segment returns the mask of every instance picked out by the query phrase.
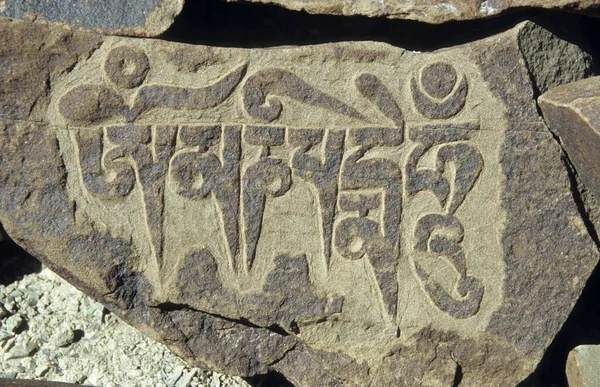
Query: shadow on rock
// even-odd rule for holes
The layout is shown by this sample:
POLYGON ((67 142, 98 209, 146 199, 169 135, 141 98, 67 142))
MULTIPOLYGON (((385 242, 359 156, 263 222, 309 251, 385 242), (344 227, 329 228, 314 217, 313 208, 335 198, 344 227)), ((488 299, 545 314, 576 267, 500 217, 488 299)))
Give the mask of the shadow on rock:
POLYGON ((293 384, 286 380, 284 376, 279 373, 275 372, 271 372, 264 375, 258 375, 253 377, 245 378, 246 382, 253 387, 293 387, 293 384))
POLYGON ((30 255, 13 241, 7 237, 5 232, 0 228, 0 234, 3 238, 0 238, 0 286, 6 286, 18 280, 22 279, 24 275, 40 272, 42 268, 42 264, 35 258, 30 255))
POLYGON ((600 297, 600 265, 595 268, 571 314, 549 347, 535 372, 523 382, 518 387, 568 387, 565 370, 568 353, 578 345, 587 344, 600 344, 600 297))

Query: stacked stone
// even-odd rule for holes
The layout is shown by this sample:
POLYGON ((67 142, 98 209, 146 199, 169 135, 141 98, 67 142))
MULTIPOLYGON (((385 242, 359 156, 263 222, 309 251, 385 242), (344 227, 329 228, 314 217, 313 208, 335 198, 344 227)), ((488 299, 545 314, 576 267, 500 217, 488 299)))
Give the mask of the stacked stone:
MULTIPOLYGON (((599 259, 596 226, 600 211, 594 196, 599 196, 597 80, 586 78, 593 74, 592 56, 576 43, 577 26, 553 31, 534 21, 522 21, 501 33, 439 50, 418 52, 377 42, 343 42, 306 46, 245 49, 184 44, 111 35, 153 36, 164 30, 181 8, 181 1, 77 3, 65 13, 57 12, 57 4, 40 2, 38 8, 7 0, 0 14, 32 20, 0 19, 0 59, 0 220, 9 235, 44 264, 146 335, 163 343, 193 366, 241 376, 254 376, 276 371, 298 386, 513 386, 530 376, 571 311, 599 259)), ((298 1, 276 3, 317 13, 356 14, 412 19, 435 23, 492 16, 513 7, 542 6, 548 2, 522 1, 424 2, 298 1)), ((597 2, 567 0, 551 4, 572 11, 594 9, 597 2)))

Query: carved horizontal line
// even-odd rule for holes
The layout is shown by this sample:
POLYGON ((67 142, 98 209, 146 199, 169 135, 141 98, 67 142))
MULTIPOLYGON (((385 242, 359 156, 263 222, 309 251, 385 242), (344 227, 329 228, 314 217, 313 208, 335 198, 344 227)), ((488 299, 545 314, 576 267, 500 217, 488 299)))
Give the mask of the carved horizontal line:
MULTIPOLYGON (((276 126, 297 129, 305 129, 310 128, 315 129, 336 130, 366 128, 368 127, 379 128, 393 128, 393 126, 387 125, 373 125, 351 126, 350 125, 337 127, 317 127, 313 125, 299 126, 294 126, 270 124, 230 122, 184 122, 182 123, 132 123, 133 125, 146 126, 158 126, 175 125, 179 126, 192 125, 235 125, 276 126)), ((66 124, 56 124, 45 121, 37 120, 14 119, 0 114, 0 123, 4 125, 17 123, 22 124, 37 124, 57 130, 86 130, 84 129, 94 130, 100 127, 120 125, 125 124, 114 124, 83 127, 66 124)), ((486 132, 538 132, 540 131, 527 129, 523 130, 507 129, 491 129, 480 127, 477 131, 486 132)), ((410 129, 416 127, 421 126, 440 124, 439 122, 407 121, 406 124, 410 129)), ((523 121, 518 124, 525 126, 535 125, 545 129, 546 125, 540 121, 523 121)), ((501 119, 485 121, 487 125, 497 123, 502 127, 506 126, 506 121, 501 119)), ((445 125, 456 125, 460 123, 449 122, 445 125)), ((461 130, 458 127, 454 130, 461 130)), ((470 129, 464 129, 469 131, 470 129)))

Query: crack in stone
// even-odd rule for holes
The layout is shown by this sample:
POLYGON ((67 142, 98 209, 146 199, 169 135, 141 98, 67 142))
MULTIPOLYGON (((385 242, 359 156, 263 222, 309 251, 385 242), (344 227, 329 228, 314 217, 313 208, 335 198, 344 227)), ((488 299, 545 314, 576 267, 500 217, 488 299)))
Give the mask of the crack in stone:
POLYGON ((563 162, 566 168, 571 186, 571 191, 581 217, 587 231, 597 248, 600 248, 600 240, 595 227, 589 216, 584 199, 582 197, 581 188, 582 184, 579 178, 575 167, 571 161, 567 153, 561 145, 561 149, 563 150, 564 154, 563 162))
MULTIPOLYGON (((179 327, 174 321, 172 317, 168 314, 164 315, 169 319, 172 324, 173 327, 181 334, 185 341, 181 342, 174 341, 173 345, 182 344, 183 344, 194 361, 197 361, 197 358, 194 352, 188 343, 190 341, 190 337, 187 336, 179 327)), ((168 341, 166 338, 163 340, 168 341)))
POLYGON ((265 327, 252 323, 250 320, 243 318, 238 319, 229 317, 216 313, 194 308, 188 304, 180 304, 167 302, 154 305, 148 305, 148 307, 170 312, 175 311, 183 311, 188 310, 205 314, 217 318, 230 322, 245 326, 246 327, 256 329, 264 329, 283 337, 291 335, 276 323, 269 326, 265 327))
POLYGON ((453 352, 451 350, 450 352, 450 357, 452 360, 456 365, 455 373, 454 378, 452 385, 452 387, 459 387, 462 381, 463 375, 462 367, 461 365, 455 357, 453 352))
MULTIPOLYGON (((563 154, 562 161, 566 169, 570 184, 570 189, 578 211, 588 234, 595 244, 596 248, 600 249, 600 240, 596 229, 589 215, 589 213, 582 195, 581 188, 583 184, 578 177, 577 171, 561 141, 560 138, 548 129, 553 138, 561 149, 563 154)), ((536 103, 538 110, 540 109, 538 104, 536 103)), ((550 127, 545 123, 546 127, 550 127)), ((541 115, 541 116, 543 120, 543 115, 541 115)))

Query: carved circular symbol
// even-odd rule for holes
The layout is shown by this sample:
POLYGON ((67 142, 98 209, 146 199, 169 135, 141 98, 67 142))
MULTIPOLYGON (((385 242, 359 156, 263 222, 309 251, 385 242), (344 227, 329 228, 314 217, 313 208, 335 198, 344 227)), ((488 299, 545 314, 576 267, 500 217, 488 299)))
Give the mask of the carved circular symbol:
POLYGON ((426 66, 420 70, 418 75, 413 77, 411 81, 411 91, 415 105, 420 114, 428 118, 435 119, 447 119, 457 114, 464 108, 468 91, 468 85, 464 74, 459 80, 459 75, 453 66, 444 62, 436 62, 426 66))
POLYGON ((135 88, 142 84, 146 77, 149 67, 149 61, 145 53, 139 49, 125 46, 121 46, 111 50, 105 63, 104 70, 109 80, 119 87, 127 89, 135 88))
POLYGON ((439 99, 443 99, 451 93, 457 81, 457 74, 454 68, 449 64, 441 62, 437 62, 429 65, 424 68, 421 73, 421 83, 424 89, 429 95, 439 99))

